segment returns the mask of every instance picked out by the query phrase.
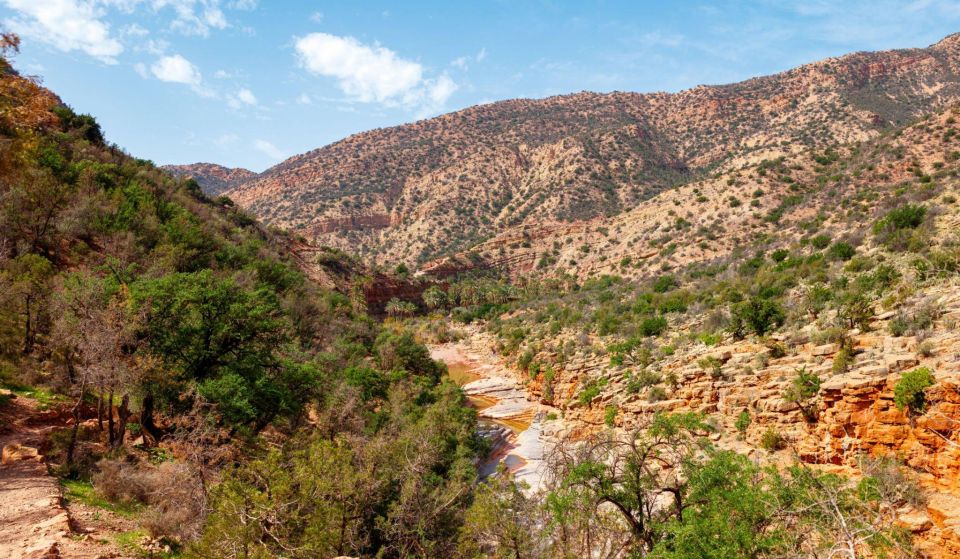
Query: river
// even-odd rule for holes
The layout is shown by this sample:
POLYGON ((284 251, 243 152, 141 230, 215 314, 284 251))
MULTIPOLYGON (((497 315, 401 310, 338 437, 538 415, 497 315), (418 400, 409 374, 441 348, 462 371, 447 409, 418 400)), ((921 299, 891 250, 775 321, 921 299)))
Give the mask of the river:
POLYGON ((554 409, 528 400, 526 392, 508 368, 492 353, 486 355, 460 343, 455 342, 430 347, 432 357, 447 364, 449 378, 462 387, 472 407, 477 410, 481 431, 495 440, 494 450, 480 468, 482 476, 491 475, 502 462, 512 472, 516 480, 527 483, 529 493, 542 489, 544 474, 544 454, 549 442, 562 426, 556 413, 548 413, 554 409))

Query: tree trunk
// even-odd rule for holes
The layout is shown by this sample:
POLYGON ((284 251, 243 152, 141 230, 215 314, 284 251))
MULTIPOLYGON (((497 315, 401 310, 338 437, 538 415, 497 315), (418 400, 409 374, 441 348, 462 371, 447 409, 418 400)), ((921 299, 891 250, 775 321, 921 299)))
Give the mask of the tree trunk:
POLYGON ((73 461, 81 418, 81 408, 85 393, 85 387, 81 386, 80 394, 72 410, 72 414, 74 422, 73 427, 71 431, 71 435, 67 450, 66 463, 68 468, 73 465, 73 461))
POLYGON ((109 443, 112 447, 114 445, 115 437, 115 425, 114 420, 113 409, 114 395, 112 389, 109 393, 108 402, 108 437, 109 443))
POLYGON ((129 410, 129 395, 124 394, 118 412, 118 434, 114 446, 118 447, 123 445, 123 443, 125 436, 127 422, 131 414, 129 410))
POLYGON ((155 425, 153 420, 154 400, 153 394, 148 392, 144 397, 140 417, 140 422, 141 430, 144 435, 144 441, 147 445, 156 443, 160 437, 159 431, 155 425))
POLYGON ((101 384, 98 396, 97 417, 98 429, 102 434, 103 428, 104 399, 103 396, 103 388, 101 384))
POLYGON ((31 296, 27 295, 25 299, 25 313, 26 317, 24 338, 23 353, 25 355, 30 353, 32 346, 32 329, 31 296))

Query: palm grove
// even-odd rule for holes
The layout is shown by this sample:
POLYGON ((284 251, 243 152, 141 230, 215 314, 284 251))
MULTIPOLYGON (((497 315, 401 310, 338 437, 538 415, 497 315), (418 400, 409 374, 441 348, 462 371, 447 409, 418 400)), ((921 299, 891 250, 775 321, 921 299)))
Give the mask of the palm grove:
MULTIPOLYGON (((550 453, 546 488, 535 495, 516 485, 506 471, 480 482, 476 469, 489 447, 476 433, 476 413, 402 320, 379 322, 368 315, 361 301, 310 282, 286 253, 287 235, 264 228, 225 198, 209 199, 192 180, 179 180, 107 143, 94 118, 73 112, 33 79, 19 75, 8 62, 19 46, 19 38, 4 34, 0 106, 0 382, 29 395, 45 389, 74 417, 72 426, 52 435, 50 456, 63 479, 93 480, 94 490, 111 501, 138 504, 142 525, 187 556, 204 557, 584 557, 740 557, 899 556, 909 554, 909 539, 894 526, 894 510, 920 498, 895 461, 868 461, 858 483, 797 465, 784 469, 769 468, 710 445, 711 418, 693 414, 655 416, 647 429, 631 433, 605 430, 589 438, 561 443, 550 453)), ((425 294, 426 305, 460 320, 495 319, 518 290, 497 282, 470 280, 425 294)), ((754 297, 736 305, 734 335, 761 335, 783 321, 769 298, 754 297)), ((636 340, 661 332, 669 325, 655 305, 672 286, 654 290, 641 313, 649 323, 636 340)), ((629 360, 640 342, 613 349, 629 360)), ((393 304, 393 314, 405 318, 417 308, 393 304)), ((570 281, 556 284, 558 292, 581 291, 570 281)))

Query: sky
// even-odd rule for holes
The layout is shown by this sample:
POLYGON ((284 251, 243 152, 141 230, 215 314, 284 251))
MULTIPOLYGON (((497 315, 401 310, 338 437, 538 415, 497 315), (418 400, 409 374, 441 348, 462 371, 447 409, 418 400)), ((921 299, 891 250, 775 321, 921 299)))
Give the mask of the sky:
POLYGON ((94 114, 110 140, 136 156, 164 164, 211 162, 261 171, 287 158, 365 130, 401 124, 482 103, 521 97, 537 98, 580 91, 676 91, 702 84, 727 83, 785 70, 803 63, 860 50, 925 47, 960 29, 960 0, 782 1, 542 1, 322 2, 263 0, 0 0, 0 26, 20 34, 24 43, 14 63, 24 73, 38 76, 78 112, 94 114))

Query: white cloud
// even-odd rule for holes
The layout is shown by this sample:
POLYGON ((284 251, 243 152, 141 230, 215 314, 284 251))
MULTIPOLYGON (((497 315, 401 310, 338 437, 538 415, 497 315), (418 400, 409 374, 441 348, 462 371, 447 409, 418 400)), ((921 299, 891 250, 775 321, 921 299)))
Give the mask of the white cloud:
POLYGON ((309 20, 315 23, 321 23, 324 19, 324 15, 322 12, 316 11, 318 12, 314 12, 309 16, 309 20))
POLYGON ((460 69, 465 70, 469 67, 467 63, 468 59, 466 56, 462 56, 455 59, 451 62, 451 65, 460 69))
POLYGON ((272 159, 277 160, 281 160, 286 158, 285 153, 268 141, 261 139, 257 139, 254 143, 254 148, 263 153, 272 159))
POLYGON ((313 103, 309 95, 305 93, 301 93, 298 97, 296 101, 299 104, 305 105, 313 103))
POLYGON ((418 63, 400 58, 395 52, 378 44, 366 45, 351 37, 343 37, 317 32, 295 39, 295 48, 301 64, 311 73, 336 79, 339 87, 348 97, 363 102, 377 102, 389 106, 403 105, 409 109, 420 109, 439 110, 458 86, 445 74, 435 79, 424 78, 424 68, 418 63))
POLYGON ((171 24, 171 28, 186 35, 208 36, 211 28, 218 29, 225 29, 228 24, 225 16, 219 5, 219 0, 151 0, 151 5, 155 11, 170 7, 174 12, 175 18, 171 24))
POLYGON ((227 103, 231 108, 238 109, 244 106, 255 106, 258 102, 254 94, 248 89, 242 88, 235 94, 227 95, 227 103))
POLYGON ((121 43, 110 35, 110 26, 99 18, 103 16, 93 3, 80 0, 3 0, 5 5, 17 12, 17 16, 5 20, 4 25, 24 36, 45 42, 65 52, 79 50, 108 64, 116 64, 116 58, 124 49, 121 43))
POLYGON ((239 139, 239 135, 231 133, 221 135, 213 141, 215 144, 221 147, 226 147, 235 144, 239 139))
POLYGON ((193 86, 199 86, 202 80, 201 74, 197 67, 188 60, 177 53, 176 55, 166 56, 160 59, 150 67, 151 73, 158 79, 162 81, 168 82, 185 84, 193 86))
POLYGON ((231 9, 248 11, 256 9, 258 3, 257 0, 233 0, 228 3, 228 8, 231 9))
POLYGON ((257 100, 253 93, 249 90, 244 88, 239 91, 237 95, 238 99, 247 104, 252 105, 257 104, 257 100))
POLYGON ((481 62, 486 58, 487 54, 485 47, 484 47, 480 49, 475 58, 477 62, 481 62))
POLYGON ((126 36, 142 38, 148 35, 149 31, 145 28, 135 23, 126 26, 121 29, 121 33, 126 36))

